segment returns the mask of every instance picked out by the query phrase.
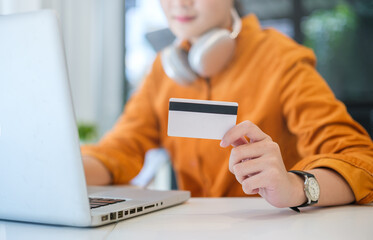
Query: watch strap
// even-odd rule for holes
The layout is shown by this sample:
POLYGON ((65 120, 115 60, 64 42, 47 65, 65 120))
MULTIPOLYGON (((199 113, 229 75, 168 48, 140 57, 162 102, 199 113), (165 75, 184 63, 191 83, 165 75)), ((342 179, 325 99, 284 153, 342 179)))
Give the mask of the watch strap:
POLYGON ((292 171, 288 171, 291 172, 300 176, 304 177, 304 176, 316 178, 315 177, 313 174, 303 171, 297 170, 290 170, 292 171))
MULTIPOLYGON (((299 212, 301 211, 297 208, 304 207, 311 205, 310 203, 309 205, 307 200, 304 204, 294 207, 290 207, 291 209, 297 212, 299 212)), ((312 201, 311 203, 313 204, 312 201)))
MULTIPOLYGON (((299 176, 305 177, 304 178, 304 180, 306 175, 309 178, 314 178, 316 177, 312 174, 307 172, 296 170, 292 170, 288 172, 291 172, 299 176)), ((306 202, 298 206, 294 207, 291 207, 289 208, 297 212, 300 212, 299 207, 304 207, 317 203, 317 201, 312 201, 311 199, 309 203, 309 199, 307 199, 306 202)))

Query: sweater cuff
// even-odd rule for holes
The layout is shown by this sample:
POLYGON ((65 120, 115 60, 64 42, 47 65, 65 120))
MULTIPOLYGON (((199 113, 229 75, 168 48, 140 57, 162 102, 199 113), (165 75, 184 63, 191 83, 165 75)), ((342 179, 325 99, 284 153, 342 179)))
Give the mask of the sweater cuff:
POLYGON ((130 162, 125 160, 126 158, 123 154, 114 150, 109 150, 106 148, 101 148, 95 145, 85 145, 81 146, 81 150, 82 156, 90 156, 95 158, 102 162, 107 169, 108 169, 112 176, 113 180, 113 184, 128 184, 140 171, 142 166, 139 164, 133 164, 135 163, 130 164, 130 162))

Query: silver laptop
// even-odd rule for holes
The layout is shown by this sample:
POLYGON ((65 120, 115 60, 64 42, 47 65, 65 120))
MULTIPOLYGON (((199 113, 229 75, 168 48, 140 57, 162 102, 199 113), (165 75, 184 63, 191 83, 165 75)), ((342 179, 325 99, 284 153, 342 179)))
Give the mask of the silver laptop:
POLYGON ((62 38, 58 21, 53 11, 45 10, 37 12, 16 15, 0 16, 0 219, 74 226, 98 226, 122 220, 182 203, 190 197, 190 193, 185 191, 155 191, 121 187, 95 187, 87 189, 81 157, 79 141, 71 97, 62 38))

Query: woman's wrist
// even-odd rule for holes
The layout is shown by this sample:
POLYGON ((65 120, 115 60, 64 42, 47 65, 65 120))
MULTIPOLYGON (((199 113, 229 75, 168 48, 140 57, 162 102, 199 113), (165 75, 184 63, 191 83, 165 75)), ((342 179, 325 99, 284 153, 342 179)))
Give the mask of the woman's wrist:
POLYGON ((291 185, 290 197, 288 207, 293 207, 298 206, 304 204, 307 200, 307 199, 304 192, 304 179, 302 179, 302 177, 290 172, 288 172, 288 175, 291 185))

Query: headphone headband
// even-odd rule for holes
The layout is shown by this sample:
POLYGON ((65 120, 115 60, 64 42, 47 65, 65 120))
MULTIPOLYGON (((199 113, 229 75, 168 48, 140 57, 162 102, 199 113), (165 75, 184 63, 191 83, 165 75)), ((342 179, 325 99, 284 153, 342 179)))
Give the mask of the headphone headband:
POLYGON ((198 76, 205 77, 210 77, 216 74, 224 68, 230 61, 233 56, 235 47, 235 40, 240 32, 242 27, 241 20, 235 8, 231 8, 232 27, 232 31, 222 28, 213 28, 201 35, 192 45, 188 52, 183 49, 177 42, 180 42, 180 39, 175 39, 174 44, 164 49, 161 54, 161 59, 164 70, 168 76, 177 82, 183 85, 193 82, 198 76))
POLYGON ((232 31, 230 35, 231 38, 234 39, 238 36, 241 30, 242 26, 242 22, 236 9, 234 8, 232 8, 231 11, 232 18, 233 20, 232 31))

